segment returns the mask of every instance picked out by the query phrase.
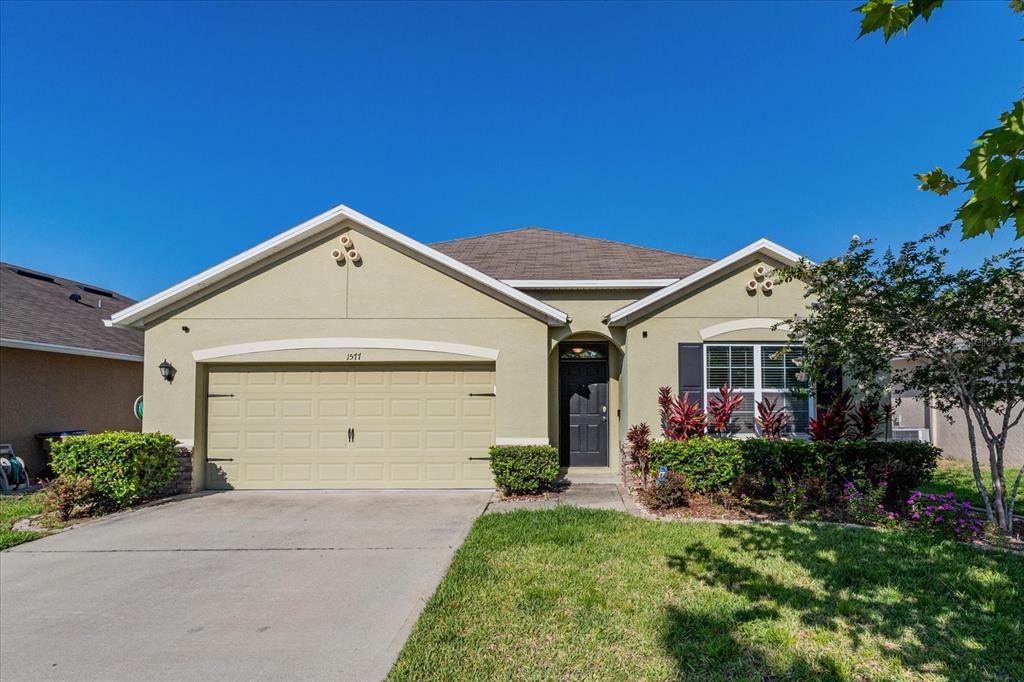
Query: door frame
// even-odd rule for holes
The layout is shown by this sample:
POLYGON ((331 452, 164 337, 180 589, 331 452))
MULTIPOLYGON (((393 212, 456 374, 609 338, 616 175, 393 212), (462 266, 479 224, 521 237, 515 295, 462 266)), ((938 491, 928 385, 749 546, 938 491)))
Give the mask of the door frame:
POLYGON ((599 363, 605 366, 605 406, 608 417, 602 422, 605 433, 604 444, 604 464, 591 466, 598 468, 610 466, 610 409, 611 405, 610 384, 610 344, 605 341, 564 341, 559 343, 556 350, 557 357, 558 433, 558 446, 560 466, 565 469, 571 467, 569 456, 569 419, 568 404, 565 394, 565 386, 562 379, 562 368, 564 364, 589 363, 599 363), (601 357, 562 358, 563 352, 578 348, 596 351, 601 357))

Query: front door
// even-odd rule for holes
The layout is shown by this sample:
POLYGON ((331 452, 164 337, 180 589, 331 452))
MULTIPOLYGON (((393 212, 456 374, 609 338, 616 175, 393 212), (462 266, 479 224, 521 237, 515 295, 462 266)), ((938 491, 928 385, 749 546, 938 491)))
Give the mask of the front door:
POLYGON ((574 343, 560 346, 559 374, 560 396, 560 458, 562 466, 581 467, 608 467, 608 376, 607 345, 574 343))

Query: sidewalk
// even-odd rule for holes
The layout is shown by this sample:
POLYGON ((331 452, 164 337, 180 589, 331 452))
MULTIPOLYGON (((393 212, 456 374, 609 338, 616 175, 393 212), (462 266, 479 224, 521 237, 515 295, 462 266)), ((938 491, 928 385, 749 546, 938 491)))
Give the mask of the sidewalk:
POLYGON ((644 515, 630 496, 621 483, 575 483, 537 498, 520 498, 504 500, 500 492, 495 491, 484 513, 499 513, 524 509, 528 510, 551 509, 561 506, 574 506, 595 509, 605 509, 619 511, 637 516, 644 515))

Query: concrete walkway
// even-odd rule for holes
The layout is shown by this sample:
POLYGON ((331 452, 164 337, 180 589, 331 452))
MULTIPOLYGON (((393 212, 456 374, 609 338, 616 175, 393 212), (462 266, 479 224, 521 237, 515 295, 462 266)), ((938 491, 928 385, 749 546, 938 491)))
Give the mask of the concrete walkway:
POLYGON ((551 509, 561 506, 574 506, 586 508, 615 510, 638 516, 644 515, 621 483, 586 483, 578 482, 536 498, 525 498, 503 499, 501 493, 495 492, 487 508, 487 513, 498 513, 524 509, 530 510, 543 509, 551 509))
POLYGON ((0 553, 0 680, 372 680, 385 677, 424 604, 445 573, 453 553, 491 497, 490 490, 422 491, 378 491, 228 492, 181 500, 100 520, 0 553))

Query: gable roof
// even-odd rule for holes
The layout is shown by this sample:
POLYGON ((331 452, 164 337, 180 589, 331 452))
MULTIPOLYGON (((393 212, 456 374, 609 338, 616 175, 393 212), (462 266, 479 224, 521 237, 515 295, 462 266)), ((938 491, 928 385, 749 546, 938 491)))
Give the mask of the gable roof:
POLYGON ((687 292, 698 286, 705 281, 747 258, 759 254, 771 257, 787 265, 795 265, 803 257, 767 239, 763 238, 695 272, 690 275, 651 294, 611 313, 608 317, 608 326, 621 326, 633 321, 661 305, 671 298, 687 292))
POLYGON ((142 328, 149 321, 212 287, 230 282, 269 260, 302 248, 315 238, 346 220, 350 220, 393 248, 415 259, 551 325, 564 325, 569 317, 560 310, 511 287, 455 259, 417 241, 344 205, 339 205, 192 277, 111 316, 109 324, 113 326, 142 328))
POLYGON ((431 245, 435 249, 497 279, 506 280, 538 280, 675 280, 689 275, 714 262, 709 259, 537 227, 519 229, 435 243, 431 245))
POLYGON ((133 304, 134 300, 105 288, 74 281, 6 263, 0 264, 0 346, 95 356, 126 360, 141 361, 143 352, 143 335, 139 331, 107 328, 103 319, 133 304))

